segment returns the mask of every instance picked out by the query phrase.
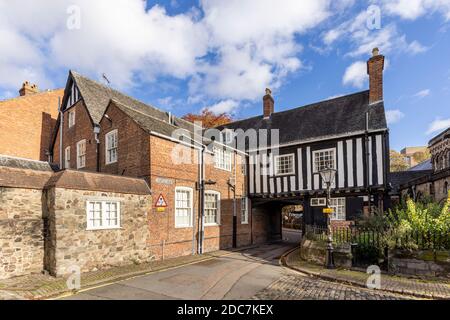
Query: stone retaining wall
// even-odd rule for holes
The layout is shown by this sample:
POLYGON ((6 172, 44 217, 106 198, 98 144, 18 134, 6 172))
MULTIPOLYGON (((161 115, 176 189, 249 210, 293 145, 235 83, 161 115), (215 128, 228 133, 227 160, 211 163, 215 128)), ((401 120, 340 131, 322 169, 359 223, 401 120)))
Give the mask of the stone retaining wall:
MULTIPOLYGON (((327 252, 326 245, 325 241, 316 241, 305 239, 303 239, 301 244, 300 253, 301 258, 307 261, 310 261, 321 265, 325 265, 327 252)), ((333 255, 335 264, 337 267, 350 268, 352 267, 352 256, 351 249, 350 245, 340 245, 334 247, 334 251, 333 255)))
POLYGON ((44 250, 43 224, 41 207, 42 205, 42 194, 41 190, 18 188, 12 188, 0 187, 0 279, 8 278, 33 273, 38 273, 43 270, 44 250))
POLYGON ((450 273, 450 251, 439 251, 433 252, 431 249, 426 251, 407 252, 397 251, 391 252, 389 255, 389 272, 393 274, 418 275, 418 276, 447 277, 450 273))

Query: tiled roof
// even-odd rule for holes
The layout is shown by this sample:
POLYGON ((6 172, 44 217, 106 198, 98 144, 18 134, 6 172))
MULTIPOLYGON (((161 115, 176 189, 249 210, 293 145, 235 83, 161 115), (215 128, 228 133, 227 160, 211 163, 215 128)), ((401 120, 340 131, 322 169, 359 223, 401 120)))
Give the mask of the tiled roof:
POLYGON ((428 176, 428 175, 432 174, 432 170, 423 170, 421 171, 411 171, 393 172, 389 173, 388 177, 388 181, 392 188, 393 193, 394 192, 398 192, 401 185, 403 185, 413 180, 428 176))
POLYGON ((0 167, 7 167, 19 169, 26 169, 38 171, 43 171, 52 172, 58 169, 56 166, 51 165, 46 162, 26 159, 1 155, 0 156, 0 167))
POLYGON ((166 122, 158 119, 152 116, 147 113, 138 111, 123 104, 119 102, 112 100, 111 104, 113 104, 125 113, 139 125, 143 129, 148 133, 156 132, 164 135, 171 136, 174 131, 181 128, 166 122))
MULTIPOLYGON (((147 115, 164 122, 169 123, 169 113, 161 110, 130 97, 120 92, 81 75, 74 71, 70 72, 79 90, 93 121, 98 124, 102 118, 111 100, 113 100, 137 112, 147 115)), ((176 127, 180 127, 187 130, 193 130, 193 124, 182 119, 172 116, 172 120, 176 127)))
POLYGON ((111 192, 127 194, 149 195, 151 192, 148 185, 145 180, 142 179, 99 173, 86 172, 73 170, 64 170, 54 174, 48 181, 45 187, 46 189, 54 187, 66 189, 85 190, 94 191, 111 192))
POLYGON ((263 115, 231 123, 224 126, 220 126, 219 129, 225 128, 246 130, 249 129, 279 129, 279 138, 281 144, 293 142, 305 141, 318 138, 349 134, 356 132, 364 132, 366 124, 366 112, 369 112, 369 130, 386 130, 387 127, 383 101, 376 104, 369 105, 369 91, 361 92, 292 109, 285 111, 273 113, 270 118, 264 120, 263 115))
POLYGON ((408 171, 417 171, 430 170, 434 169, 432 167, 431 159, 428 159, 424 161, 409 169, 408 171))

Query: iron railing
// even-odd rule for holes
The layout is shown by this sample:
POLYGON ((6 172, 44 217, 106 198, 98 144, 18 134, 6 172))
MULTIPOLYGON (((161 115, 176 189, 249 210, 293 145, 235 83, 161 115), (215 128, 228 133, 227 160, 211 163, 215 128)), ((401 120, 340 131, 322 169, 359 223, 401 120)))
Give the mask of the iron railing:
MULTIPOLYGON (((352 226, 348 227, 332 227, 333 242, 337 244, 342 244, 346 243, 355 245, 366 246, 371 246, 384 249, 388 242, 396 247, 400 249, 412 246, 419 250, 441 250, 450 249, 450 234, 442 232, 410 232, 399 235, 392 230, 381 231, 357 226, 352 226)), ((325 241, 327 240, 328 231, 327 227, 319 226, 305 225, 305 235, 307 239, 325 241)))

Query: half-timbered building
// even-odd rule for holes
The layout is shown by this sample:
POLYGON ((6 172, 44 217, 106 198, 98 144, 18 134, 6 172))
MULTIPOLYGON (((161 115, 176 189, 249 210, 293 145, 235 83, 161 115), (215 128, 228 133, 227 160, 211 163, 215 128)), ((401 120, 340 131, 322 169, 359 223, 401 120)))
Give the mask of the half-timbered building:
POLYGON ((281 235, 280 216, 282 207, 289 204, 301 204, 304 209, 304 223, 309 224, 323 224, 326 220, 321 211, 326 204, 326 187, 319 172, 329 165, 336 170, 335 180, 331 187, 332 193, 331 205, 334 209, 332 220, 334 224, 347 224, 363 214, 368 214, 378 209, 383 210, 389 162, 389 136, 384 109, 382 81, 384 64, 384 57, 374 48, 373 57, 366 63, 371 86, 369 90, 348 95, 281 112, 274 112, 275 101, 268 88, 263 99, 263 115, 232 123, 223 127, 236 133, 237 140, 251 139, 250 130, 256 130, 258 138, 256 147, 249 142, 245 143, 248 155, 248 190, 254 211, 264 211, 273 216, 273 235, 281 235))

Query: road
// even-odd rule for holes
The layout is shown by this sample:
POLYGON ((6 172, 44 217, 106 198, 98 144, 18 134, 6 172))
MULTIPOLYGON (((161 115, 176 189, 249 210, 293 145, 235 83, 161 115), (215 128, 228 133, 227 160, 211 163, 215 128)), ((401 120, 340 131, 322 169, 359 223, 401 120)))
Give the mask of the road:
POLYGON ((359 289, 312 279, 280 266, 279 261, 280 256, 299 241, 299 233, 284 230, 283 235, 284 241, 279 243, 264 245, 258 247, 185 266, 138 277, 82 292, 76 295, 64 298, 70 300, 90 300, 131 299, 148 300, 181 299, 204 300, 231 299, 328 299, 365 299, 396 298, 395 296, 385 295, 364 289, 359 289))

